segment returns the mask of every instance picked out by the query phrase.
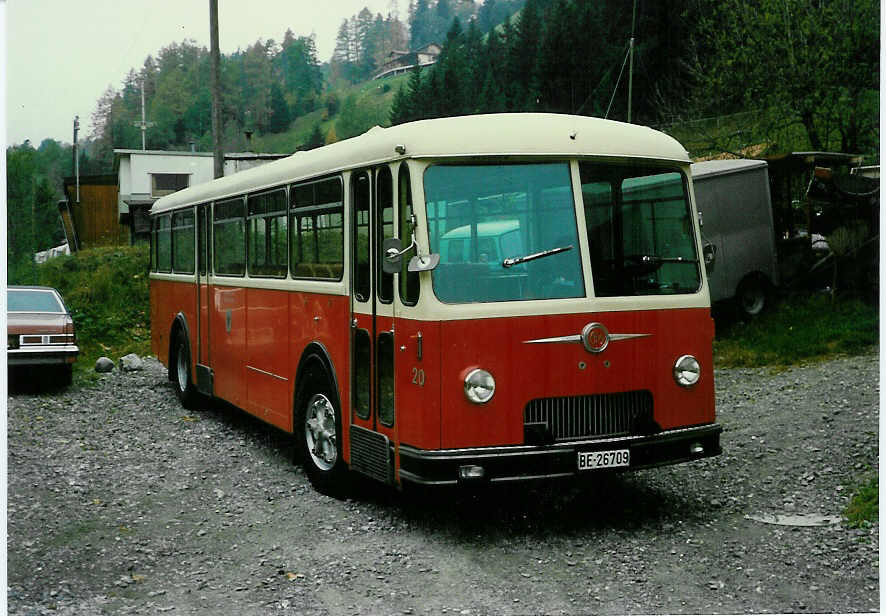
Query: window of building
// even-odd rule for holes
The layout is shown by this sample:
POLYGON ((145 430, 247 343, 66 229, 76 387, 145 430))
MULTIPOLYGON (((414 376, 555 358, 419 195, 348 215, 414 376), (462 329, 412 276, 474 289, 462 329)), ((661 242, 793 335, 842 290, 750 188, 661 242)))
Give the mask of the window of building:
POLYGON ((177 191, 188 187, 190 174, 156 173, 151 174, 151 193, 152 197, 159 197, 173 193, 177 191))

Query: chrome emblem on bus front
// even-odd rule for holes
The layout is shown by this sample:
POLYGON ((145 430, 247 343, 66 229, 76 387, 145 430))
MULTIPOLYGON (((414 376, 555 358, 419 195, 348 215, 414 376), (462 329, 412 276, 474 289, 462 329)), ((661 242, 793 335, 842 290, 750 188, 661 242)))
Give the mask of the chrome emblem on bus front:
POLYGON ((592 353, 600 353, 608 346, 610 339, 609 331, 601 323, 593 322, 586 325, 582 330, 581 337, 583 343, 586 350, 592 353))
POLYGON ((587 351, 595 354, 603 352, 608 346, 610 342, 651 336, 651 334, 610 334, 607 329, 603 324, 596 322, 591 322, 585 326, 580 334, 562 336, 524 341, 527 344, 552 343, 581 343, 587 351))

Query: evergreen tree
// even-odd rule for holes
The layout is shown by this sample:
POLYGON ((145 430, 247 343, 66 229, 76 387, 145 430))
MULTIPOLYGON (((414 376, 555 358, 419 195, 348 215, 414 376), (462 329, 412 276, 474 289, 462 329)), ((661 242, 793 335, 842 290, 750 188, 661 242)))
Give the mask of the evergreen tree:
POLYGON ((409 96, 405 85, 401 84, 394 97, 390 112, 390 121, 391 125, 397 125, 410 121, 410 105, 409 96))
POLYGON ((433 22, 432 15, 428 0, 416 0, 410 23, 410 50, 417 50, 431 41, 433 22))
POLYGON ((271 113, 269 121, 269 131, 273 133, 285 132, 288 128, 290 120, 289 110, 281 86, 276 81, 271 84, 270 101, 271 113))
POLYGON ((482 5, 479 11, 477 20, 479 29, 484 33, 488 32, 498 24, 494 19, 494 15, 496 0, 484 0, 482 5))
POLYGON ((439 74, 440 91, 438 101, 438 114, 442 116, 462 115, 469 112, 468 94, 465 89, 466 85, 470 83, 470 70, 467 60, 463 34, 459 20, 455 18, 447 34, 444 51, 440 56, 436 65, 431 69, 432 73, 439 74))
POLYGON ((326 144, 325 143, 320 124, 319 122, 314 124, 312 132, 304 147, 305 150, 309 150, 321 147, 326 144))

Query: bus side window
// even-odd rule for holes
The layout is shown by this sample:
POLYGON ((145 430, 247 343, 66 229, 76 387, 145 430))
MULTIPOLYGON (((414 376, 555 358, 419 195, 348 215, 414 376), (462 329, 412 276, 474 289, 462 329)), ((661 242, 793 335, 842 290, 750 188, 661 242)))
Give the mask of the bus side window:
POLYGON ((171 215, 164 215, 157 218, 157 271, 162 272, 172 272, 171 229, 171 215))
POLYGON ((177 273, 193 274, 195 263, 195 236, 194 213, 193 208, 172 214, 172 249, 173 271, 177 273))
POLYGON ((376 236, 377 240, 376 257, 376 277, 380 282, 378 288, 378 300, 384 303, 390 303, 393 299, 393 275, 383 272, 382 260, 383 256, 381 248, 385 240, 394 236, 393 208, 393 182, 391 173, 389 168, 385 166, 379 169, 376 176, 376 236))
POLYGON ((352 204, 354 220, 353 231, 354 269, 354 283, 353 290, 356 301, 365 302, 369 300, 371 291, 370 274, 371 263, 370 254, 370 178, 368 172, 362 171, 352 176, 352 204))
POLYGON ((150 261, 149 272, 157 272, 157 241, 158 219, 156 217, 151 220, 150 253, 150 261))
POLYGON ((246 260, 245 208, 243 199, 239 197, 216 203, 214 207, 213 228, 213 238, 214 270, 217 275, 243 276, 245 272, 246 260))
POLYGON ((290 190, 291 238, 290 254, 292 276, 296 278, 341 279, 343 268, 343 256, 344 236, 342 183, 339 177, 325 179, 292 186, 290 190))
POLYGON ((247 229, 248 249, 248 271, 250 276, 265 277, 285 277, 287 273, 287 211, 285 190, 279 189, 271 192, 248 196, 248 225, 247 229))
MULTIPOLYGON (((400 167, 398 177, 398 194, 399 236, 404 246, 408 245, 412 235, 411 216, 413 212, 411 186, 409 171, 407 166, 404 162, 400 167)), ((412 254, 408 252, 402 260, 402 268, 399 274, 399 292, 401 302, 405 305, 414 305, 418 302, 420 289, 419 282, 419 272, 409 272, 407 268, 412 254)))

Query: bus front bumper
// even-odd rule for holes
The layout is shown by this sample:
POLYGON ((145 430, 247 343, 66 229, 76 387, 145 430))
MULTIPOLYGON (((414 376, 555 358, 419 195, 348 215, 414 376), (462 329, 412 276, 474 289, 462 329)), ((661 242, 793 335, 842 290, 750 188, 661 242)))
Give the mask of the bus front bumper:
POLYGON ((436 450, 419 449, 406 445, 399 446, 400 464, 399 476, 401 481, 424 485, 449 485, 490 482, 495 483, 575 477, 590 474, 594 470, 579 470, 579 455, 595 452, 629 451, 629 462, 628 466, 606 467, 602 470, 634 470, 684 462, 718 455, 722 452, 719 441, 722 428, 718 423, 664 431, 650 435, 563 442, 545 446, 513 446, 436 450))

